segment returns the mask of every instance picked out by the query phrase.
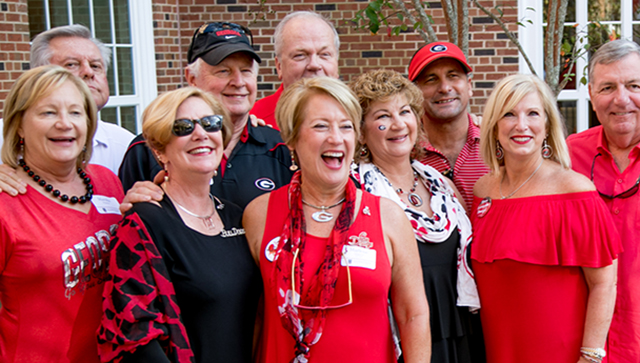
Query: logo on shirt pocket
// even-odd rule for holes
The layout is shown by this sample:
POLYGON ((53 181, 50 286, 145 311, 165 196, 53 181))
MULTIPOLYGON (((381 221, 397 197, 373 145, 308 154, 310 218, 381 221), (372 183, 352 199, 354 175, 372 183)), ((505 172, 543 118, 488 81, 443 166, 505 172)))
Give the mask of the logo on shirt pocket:
POLYGON ((267 178, 261 178, 256 180, 254 184, 258 189, 266 191, 270 191, 275 189, 275 184, 271 179, 267 178))

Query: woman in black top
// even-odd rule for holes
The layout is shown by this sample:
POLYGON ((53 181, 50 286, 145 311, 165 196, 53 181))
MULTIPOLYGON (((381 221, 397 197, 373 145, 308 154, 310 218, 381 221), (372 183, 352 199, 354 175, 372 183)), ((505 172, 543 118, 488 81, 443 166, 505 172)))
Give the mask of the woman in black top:
POLYGON ((210 182, 220 162, 231 131, 227 112, 216 100, 198 89, 189 87, 169 92, 157 98, 145 111, 143 118, 143 134, 154 154, 168 175, 162 185, 165 193, 162 202, 137 203, 122 222, 112 243, 110 273, 113 277, 105 286, 102 325, 99 332, 99 351, 103 361, 138 362, 250 362, 256 312, 261 290, 260 273, 251 259, 241 223, 242 209, 210 194, 210 182))

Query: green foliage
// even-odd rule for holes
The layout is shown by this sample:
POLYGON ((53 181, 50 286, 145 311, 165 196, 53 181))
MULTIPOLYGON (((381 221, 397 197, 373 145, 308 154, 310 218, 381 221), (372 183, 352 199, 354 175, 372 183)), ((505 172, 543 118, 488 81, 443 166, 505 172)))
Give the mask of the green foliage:
MULTIPOLYGON (((402 9, 398 9, 392 0, 371 0, 364 9, 360 10, 351 21, 357 29, 363 29, 368 30, 373 34, 377 34, 383 26, 387 28, 387 35, 399 35, 400 33, 409 29, 408 20, 403 13, 402 9), (399 25, 391 24, 394 18, 399 19, 399 25)), ((420 20, 411 25, 417 30, 425 28, 420 20)), ((424 9, 428 8, 428 2, 422 2, 421 5, 424 9)), ((428 18, 433 23, 432 17, 429 14, 428 18)))

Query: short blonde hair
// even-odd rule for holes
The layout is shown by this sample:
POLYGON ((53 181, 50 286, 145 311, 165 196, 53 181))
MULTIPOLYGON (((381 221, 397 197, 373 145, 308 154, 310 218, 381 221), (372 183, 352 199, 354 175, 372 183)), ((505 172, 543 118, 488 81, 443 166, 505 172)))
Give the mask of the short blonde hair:
MULTIPOLYGON (((148 146, 157 152, 164 152, 166 147, 175 136, 172 132, 174 122, 176 119, 177 110, 184 101, 191 97, 196 97, 201 99, 210 107, 214 114, 223 115, 223 124, 221 129, 224 147, 226 147, 230 140, 233 128, 228 112, 217 99, 204 91, 194 87, 185 87, 170 91, 159 96, 147 106, 143 114, 143 120, 142 125, 144 137, 148 146)), ((159 160, 160 165, 164 166, 159 160)))
POLYGON ((298 140, 300 128, 305 116, 306 107, 312 96, 320 94, 326 95, 334 99, 342 106, 348 117, 353 121, 357 141, 360 134, 360 122, 362 115, 362 110, 353 92, 342 81, 329 77, 316 77, 312 78, 304 78, 287 87, 281 96, 276 108, 275 116, 282 138, 286 145, 292 148, 298 140))
MULTIPOLYGON (((416 118, 417 124, 417 138, 411 156, 413 159, 420 158, 425 154, 425 150, 421 146, 422 142, 426 140, 422 125, 423 105, 423 95, 419 88, 401 74, 395 71, 382 69, 368 72, 361 75, 351 82, 349 85, 358 98, 363 114, 360 124, 360 128, 364 137, 364 130, 365 116, 370 110, 371 103, 378 101, 385 102, 390 100, 394 96, 401 95, 405 97, 416 118)), ((369 156, 364 156, 357 152, 355 153, 355 162, 371 162, 369 156)), ((358 140, 355 150, 359 150, 365 145, 358 140)))
POLYGON ((76 167, 82 167, 84 162, 90 160, 92 153, 93 137, 97 127, 97 108, 90 91, 85 83, 66 69, 56 65, 47 65, 34 68, 21 75, 12 87, 6 99, 3 114, 4 118, 3 133, 4 141, 1 153, 3 163, 14 168, 18 167, 18 158, 21 152, 19 143, 20 137, 18 132, 21 127, 25 112, 42 99, 49 96, 67 82, 71 82, 81 94, 84 108, 87 118, 87 132, 84 144, 86 150, 78 155, 76 162, 76 167))
POLYGON ((565 139, 565 126, 558 109, 556 100, 548 86, 540 79, 534 75, 515 74, 502 79, 494 89, 486 104, 481 127, 481 139, 480 148, 483 159, 493 172, 499 172, 499 167, 505 163, 500 161, 495 156, 497 131, 497 123, 504 115, 515 107, 524 97, 533 92, 537 93, 542 103, 546 117, 547 142, 554 151, 551 159, 559 163, 566 169, 570 169, 571 163, 565 139))

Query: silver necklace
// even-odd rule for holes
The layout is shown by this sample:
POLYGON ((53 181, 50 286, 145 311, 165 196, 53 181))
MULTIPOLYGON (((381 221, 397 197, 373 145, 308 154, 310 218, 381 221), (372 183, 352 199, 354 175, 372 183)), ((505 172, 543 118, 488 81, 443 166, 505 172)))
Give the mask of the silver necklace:
POLYGON ((327 210, 337 206, 346 201, 346 196, 338 202, 332 205, 328 206, 316 206, 309 203, 302 199, 302 203, 306 205, 315 209, 321 210, 312 214, 312 219, 318 222, 322 223, 331 221, 335 217, 329 212, 327 210))
POLYGON ((501 198, 502 199, 506 199, 511 197, 512 196, 519 190, 529 181, 532 179, 532 178, 540 168, 544 160, 541 160, 540 164, 538 166, 528 178, 517 188, 512 192, 506 196, 503 195, 502 190, 502 184, 506 175, 506 169, 504 174, 499 186, 499 191, 501 198))
POLYGON ((214 198, 211 193, 209 194, 213 208, 212 212, 208 215, 204 216, 198 215, 188 210, 184 207, 175 201, 175 199, 172 200, 174 204, 187 214, 194 217, 201 219, 204 225, 207 229, 214 229, 215 225, 213 219, 216 209, 215 205, 214 198))
MULTIPOLYGON (((421 197, 415 192, 418 184, 418 176, 417 171, 413 170, 414 179, 414 183, 407 196, 409 203, 415 207, 419 207, 423 205, 423 201, 421 197)), ((387 177, 387 179, 391 185, 391 186, 400 197, 404 192, 402 188, 395 188, 391 183, 387 177)), ((376 169, 383 175, 382 171, 376 166, 376 169)))

